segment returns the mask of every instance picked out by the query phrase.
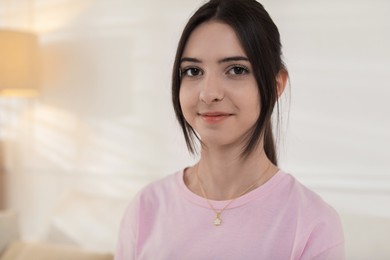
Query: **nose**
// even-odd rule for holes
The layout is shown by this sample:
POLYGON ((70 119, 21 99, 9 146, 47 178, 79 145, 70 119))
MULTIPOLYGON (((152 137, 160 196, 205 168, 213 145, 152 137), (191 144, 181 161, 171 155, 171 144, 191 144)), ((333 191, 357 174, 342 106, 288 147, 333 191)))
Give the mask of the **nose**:
POLYGON ((209 75, 211 74, 207 75, 203 78, 199 99, 203 102, 207 104, 211 104, 215 102, 219 102, 223 100, 224 98, 224 92, 221 80, 215 75, 209 75))

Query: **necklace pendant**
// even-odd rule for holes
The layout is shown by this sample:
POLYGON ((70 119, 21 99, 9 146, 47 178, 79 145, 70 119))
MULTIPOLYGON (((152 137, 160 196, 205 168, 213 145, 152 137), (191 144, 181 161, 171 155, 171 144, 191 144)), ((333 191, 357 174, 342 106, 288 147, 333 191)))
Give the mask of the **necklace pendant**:
POLYGON ((213 223, 214 223, 215 226, 220 226, 222 222, 221 217, 220 219, 220 215, 221 214, 217 213, 216 217, 213 223))

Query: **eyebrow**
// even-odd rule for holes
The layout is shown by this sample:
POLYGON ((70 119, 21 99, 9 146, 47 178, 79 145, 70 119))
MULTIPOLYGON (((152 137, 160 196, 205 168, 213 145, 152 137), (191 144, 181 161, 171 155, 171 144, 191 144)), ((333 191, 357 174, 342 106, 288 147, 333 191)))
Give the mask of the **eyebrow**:
POLYGON ((218 61, 218 63, 224 63, 234 61, 248 61, 250 60, 246 57, 242 56, 235 56, 231 57, 227 57, 218 61))
MULTIPOLYGON (((227 57, 217 61, 219 62, 217 63, 224 63, 234 61, 248 61, 250 60, 246 57, 242 56, 233 56, 231 57, 227 57)), ((181 63, 185 62, 202 63, 202 61, 196 58, 188 57, 183 57, 180 61, 181 63)))

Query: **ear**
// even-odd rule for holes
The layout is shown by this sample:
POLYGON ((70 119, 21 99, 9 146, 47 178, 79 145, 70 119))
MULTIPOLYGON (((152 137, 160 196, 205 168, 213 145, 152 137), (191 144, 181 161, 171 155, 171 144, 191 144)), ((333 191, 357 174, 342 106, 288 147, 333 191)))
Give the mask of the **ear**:
POLYGON ((283 93, 285 89, 287 83, 288 77, 288 71, 284 69, 281 69, 278 74, 276 79, 277 83, 278 98, 279 97, 283 94, 283 93))

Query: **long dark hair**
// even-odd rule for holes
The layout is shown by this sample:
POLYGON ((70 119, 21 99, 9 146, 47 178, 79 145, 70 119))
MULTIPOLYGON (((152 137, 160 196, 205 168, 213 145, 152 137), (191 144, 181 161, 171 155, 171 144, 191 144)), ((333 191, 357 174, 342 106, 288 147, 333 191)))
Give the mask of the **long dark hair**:
POLYGON ((253 128, 252 133, 242 151, 242 156, 246 156, 250 154, 260 142, 261 138, 264 137, 264 149, 267 157, 277 166, 277 156, 272 128, 271 119, 272 113, 275 105, 278 100, 277 81, 278 73, 282 70, 286 70, 281 57, 282 55, 280 37, 278 29, 267 12, 261 4, 254 0, 211 0, 199 8, 189 20, 182 33, 178 46, 173 67, 172 84, 172 99, 175 112, 178 121, 182 129, 188 149, 191 153, 195 153, 196 149, 194 141, 199 138, 194 130, 186 121, 183 115, 180 103, 179 96, 181 82, 180 75, 180 61, 188 39, 195 28, 206 21, 219 21, 227 24, 234 30, 252 66, 254 75, 259 89, 260 105, 260 114, 253 128))

